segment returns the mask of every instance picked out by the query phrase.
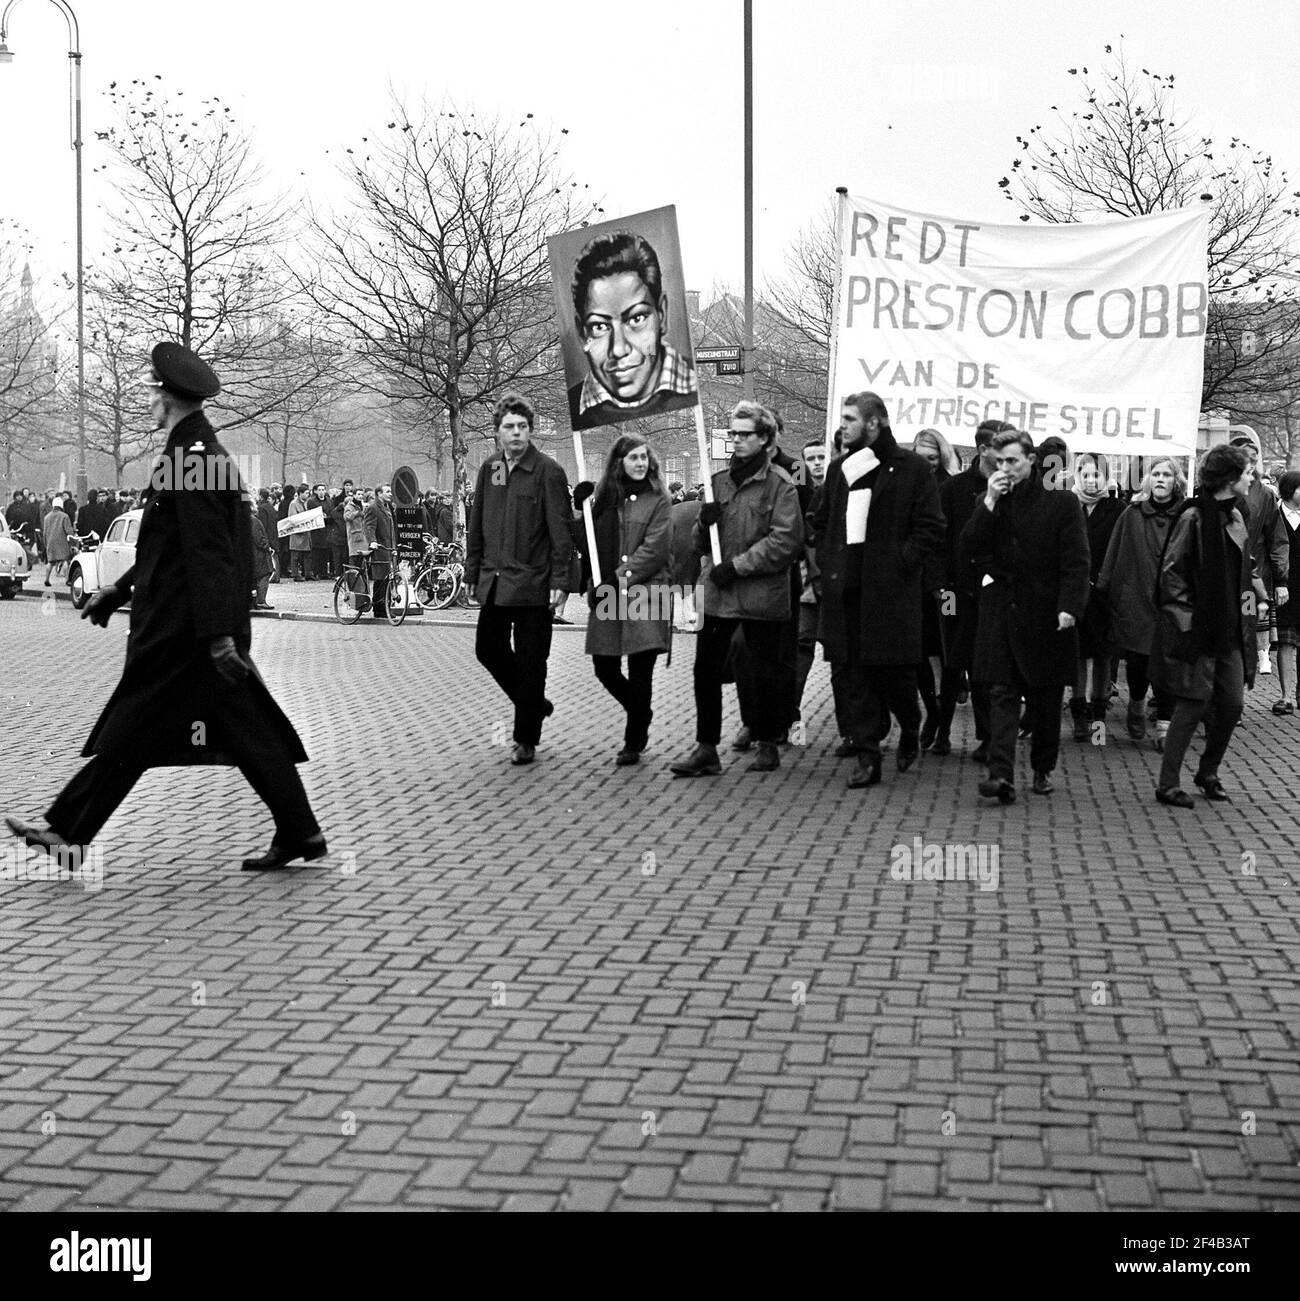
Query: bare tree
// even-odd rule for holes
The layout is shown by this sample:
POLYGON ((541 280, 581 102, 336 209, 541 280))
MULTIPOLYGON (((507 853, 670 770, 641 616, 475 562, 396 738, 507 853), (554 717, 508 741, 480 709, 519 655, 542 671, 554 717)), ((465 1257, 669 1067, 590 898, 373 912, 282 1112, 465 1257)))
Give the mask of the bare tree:
POLYGON ((1034 217, 1053 223, 1144 214, 1203 203, 1210 209, 1209 266, 1210 305, 1202 405, 1234 409, 1276 389, 1290 371, 1293 346, 1300 340, 1300 312, 1295 311, 1296 295, 1285 274, 1296 267, 1298 196, 1271 156, 1236 137, 1220 147, 1174 115, 1174 77, 1130 65, 1123 51, 1106 46, 1103 71, 1093 75, 1085 65, 1067 71, 1078 80, 1083 105, 1068 114, 1053 104, 1057 124, 1048 132, 1040 123, 1016 139, 1021 151, 997 185, 1022 209, 1021 221, 1034 217))
POLYGON ((14 457, 46 449, 36 443, 43 430, 46 442, 57 441, 51 434, 60 412, 60 387, 59 356, 54 334, 55 317, 43 313, 37 303, 33 277, 26 261, 24 248, 17 238, 0 239, 0 448, 3 452, 5 482, 12 481, 14 457))
POLYGON ((563 390, 545 244, 546 236, 586 223, 601 211, 578 183, 562 173, 555 140, 537 131, 530 114, 517 127, 445 106, 412 113, 398 100, 382 139, 364 137, 345 168, 352 185, 352 210, 342 222, 314 218, 322 277, 303 286, 317 304, 354 335, 376 389, 389 399, 420 411, 434 460, 440 459, 443 437, 449 441, 458 503, 468 488, 467 435, 472 412, 484 412, 506 387, 525 386, 544 412, 563 410, 563 390))
POLYGON ((279 253, 292 231, 283 199, 269 195, 250 143, 228 107, 216 96, 183 104, 184 90, 169 99, 159 76, 108 91, 119 121, 97 135, 110 146, 118 205, 110 212, 116 241, 99 274, 99 294, 118 335, 111 345, 123 350, 170 338, 202 354, 222 379, 222 395, 213 405, 219 430, 270 418, 294 397, 297 387, 316 383, 325 374, 315 363, 332 362, 335 353, 293 348, 294 370, 284 371, 286 319, 298 335, 320 330, 297 320, 304 314, 279 253))

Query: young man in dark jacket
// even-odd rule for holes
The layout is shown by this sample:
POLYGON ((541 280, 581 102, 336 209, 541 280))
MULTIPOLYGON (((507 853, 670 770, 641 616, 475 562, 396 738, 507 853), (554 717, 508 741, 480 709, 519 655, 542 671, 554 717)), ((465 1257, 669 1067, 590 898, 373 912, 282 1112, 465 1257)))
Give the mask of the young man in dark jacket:
POLYGON ((979 784, 980 795, 1011 803, 1015 800, 1014 765, 1021 699, 1025 698, 1030 729, 1034 793, 1051 794, 1050 776, 1059 754, 1061 708, 1065 684, 1074 681, 1077 663, 1077 624, 1087 604, 1090 582, 1090 558, 1082 507, 1073 492, 1046 489, 1039 474, 1033 441, 1027 433, 1012 431, 994 436, 997 467, 961 536, 959 564, 972 567, 981 585, 973 677, 990 685, 990 736, 988 778, 979 784))
POLYGON ((567 477, 560 466, 531 443, 535 418, 533 406, 519 393, 506 393, 496 405, 493 419, 501 452, 480 466, 468 528, 465 580, 475 591, 481 609, 476 636, 476 655, 515 706, 512 763, 520 765, 533 763, 544 719, 554 710, 544 691, 553 629, 551 610, 568 588, 572 543, 569 527, 572 513, 567 477))
POLYGON ((906 772, 919 757, 921 717, 916 668, 922 657, 922 606, 926 565, 942 545, 944 528, 935 477, 923 457, 896 444, 883 401, 873 392, 861 392, 844 399, 840 416, 844 453, 831 463, 812 523, 822 581, 822 639, 827 659, 844 665, 846 713, 859 759, 848 784, 855 789, 879 783, 881 776, 881 744, 892 712, 901 729, 896 768, 906 772))

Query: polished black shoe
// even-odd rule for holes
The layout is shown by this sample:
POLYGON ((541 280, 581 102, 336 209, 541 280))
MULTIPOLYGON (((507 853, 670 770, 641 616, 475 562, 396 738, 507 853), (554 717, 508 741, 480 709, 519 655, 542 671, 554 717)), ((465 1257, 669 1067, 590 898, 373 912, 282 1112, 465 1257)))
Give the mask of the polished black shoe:
POLYGON ((757 754, 754 760, 747 766, 747 770, 755 772, 768 772, 777 770, 780 766, 779 750, 776 742, 756 742, 757 754))
POLYGON ((554 704, 548 698, 544 698, 543 703, 542 714, 543 718, 550 717, 554 712, 554 704))
POLYGON ((520 766, 534 763, 536 752, 535 746, 520 743, 516 743, 513 748, 511 761, 513 765, 520 766))
POLYGON ((261 856, 242 860, 242 871, 271 871, 280 870, 300 858, 306 861, 313 861, 326 855, 328 851, 324 835, 317 834, 296 846, 283 846, 273 842, 268 852, 261 856))
POLYGON ((920 732, 920 749, 929 750, 934 744, 938 735, 939 725, 939 717, 937 711, 927 711, 924 723, 920 732))
POLYGON ((1050 779, 1050 774, 1046 772, 1034 772, 1032 787, 1033 794, 1048 795, 1054 791, 1054 786, 1050 779))
POLYGON ((18 819, 7 817, 3 820, 11 833, 29 847, 40 848, 51 854, 73 850, 72 846, 60 836, 48 828, 42 828, 27 824, 18 819))
POLYGON ((1007 805, 1015 802, 1016 794, 1013 783, 1005 779, 987 779, 980 782, 978 788, 979 796, 987 798, 997 798, 1002 804, 1007 805))
POLYGON ((904 735, 900 740, 899 748, 896 757, 896 767, 899 772, 905 772, 910 769, 920 756, 922 747, 917 736, 913 735, 904 735))
POLYGON ((670 771, 678 776, 693 777, 703 775, 720 775, 721 768, 715 746, 699 743, 687 757, 670 765, 670 771))
POLYGON ((1221 782, 1217 777, 1205 778, 1198 774, 1194 778, 1194 784, 1201 789, 1204 794, 1209 800, 1217 802, 1230 801, 1231 797, 1226 792, 1221 782))
POLYGON ((733 741, 731 749, 742 752, 750 750, 753 741, 752 729, 747 726, 742 726, 733 741))
POLYGON ((838 743, 833 752, 835 758, 847 758, 857 756, 861 751, 861 746, 846 737, 838 743))
POLYGON ((778 747, 789 748, 791 744, 789 733, 791 729, 787 728, 778 735, 775 742, 778 747))
POLYGON ((1155 788, 1155 796, 1158 803, 1183 808, 1194 808, 1194 802, 1190 796, 1180 788, 1165 789, 1159 787, 1155 788))
POLYGON ((950 754, 952 749, 950 737, 945 734, 936 737, 929 751, 933 756, 944 757, 950 754))
POLYGON ((861 789, 879 784, 881 780, 881 763, 879 759, 872 759, 859 755, 858 762, 847 783, 849 789, 861 789))
POLYGON ((629 746, 625 746, 618 754, 615 761, 617 766, 629 766, 638 764, 640 762, 641 750, 629 746))
POLYGON ((989 742, 986 740, 978 743, 974 750, 971 753, 970 757, 973 762, 982 764, 987 762, 989 750, 989 742))

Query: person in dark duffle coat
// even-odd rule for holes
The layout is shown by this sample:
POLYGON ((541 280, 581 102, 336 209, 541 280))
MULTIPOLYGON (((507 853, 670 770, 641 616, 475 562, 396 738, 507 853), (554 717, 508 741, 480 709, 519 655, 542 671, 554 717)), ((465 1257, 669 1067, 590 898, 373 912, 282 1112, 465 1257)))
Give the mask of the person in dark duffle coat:
POLYGON ((235 468, 202 410, 203 401, 220 392, 216 375, 195 353, 173 342, 153 348, 150 413, 168 441, 154 468, 140 526, 135 563, 115 584, 93 595, 82 615, 105 628, 114 610, 131 600, 130 632, 124 674, 82 750, 89 760, 48 809, 46 830, 6 818, 13 834, 54 854, 76 853, 91 842, 146 769, 160 765, 234 763, 274 814, 275 834, 267 854, 244 860, 244 870, 275 870, 297 859, 318 859, 328 851, 294 764, 308 759, 301 742, 252 662, 249 596, 253 585, 251 513, 235 468), (194 486, 189 472, 196 463, 201 467, 200 486, 194 486))
POLYGON ((980 783, 980 794, 1008 804, 1015 799, 1014 760, 1022 697, 1027 703, 1034 793, 1048 795, 1054 789, 1050 780, 1059 752, 1061 711, 1065 684, 1074 681, 1078 654, 1077 625, 1087 605, 1090 583, 1090 557, 1082 507, 1073 492, 1045 487, 1032 440, 1028 434, 1014 430, 994 436, 997 465, 961 536, 958 564, 973 567, 980 592, 973 678, 990 685, 988 778, 980 783))

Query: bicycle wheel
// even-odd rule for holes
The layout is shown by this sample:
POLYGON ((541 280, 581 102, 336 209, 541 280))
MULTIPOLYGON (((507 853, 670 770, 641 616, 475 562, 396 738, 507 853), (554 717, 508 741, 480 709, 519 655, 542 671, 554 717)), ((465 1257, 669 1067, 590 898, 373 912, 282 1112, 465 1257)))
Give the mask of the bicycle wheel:
POLYGON ((426 610, 436 610, 443 609, 453 601, 459 589, 459 579, 454 569, 446 565, 428 566, 421 571, 414 581, 415 596, 426 610))
POLYGON ((359 621, 362 613, 363 599, 351 588, 350 579, 355 580, 358 571, 345 569, 344 573, 336 580, 333 591, 333 607, 336 618, 340 622, 346 624, 354 624, 359 621))
POLYGON ((410 600, 409 585, 404 568, 394 573, 390 579, 386 597, 386 613, 389 624, 395 627, 400 626, 405 620, 408 601, 410 600))

